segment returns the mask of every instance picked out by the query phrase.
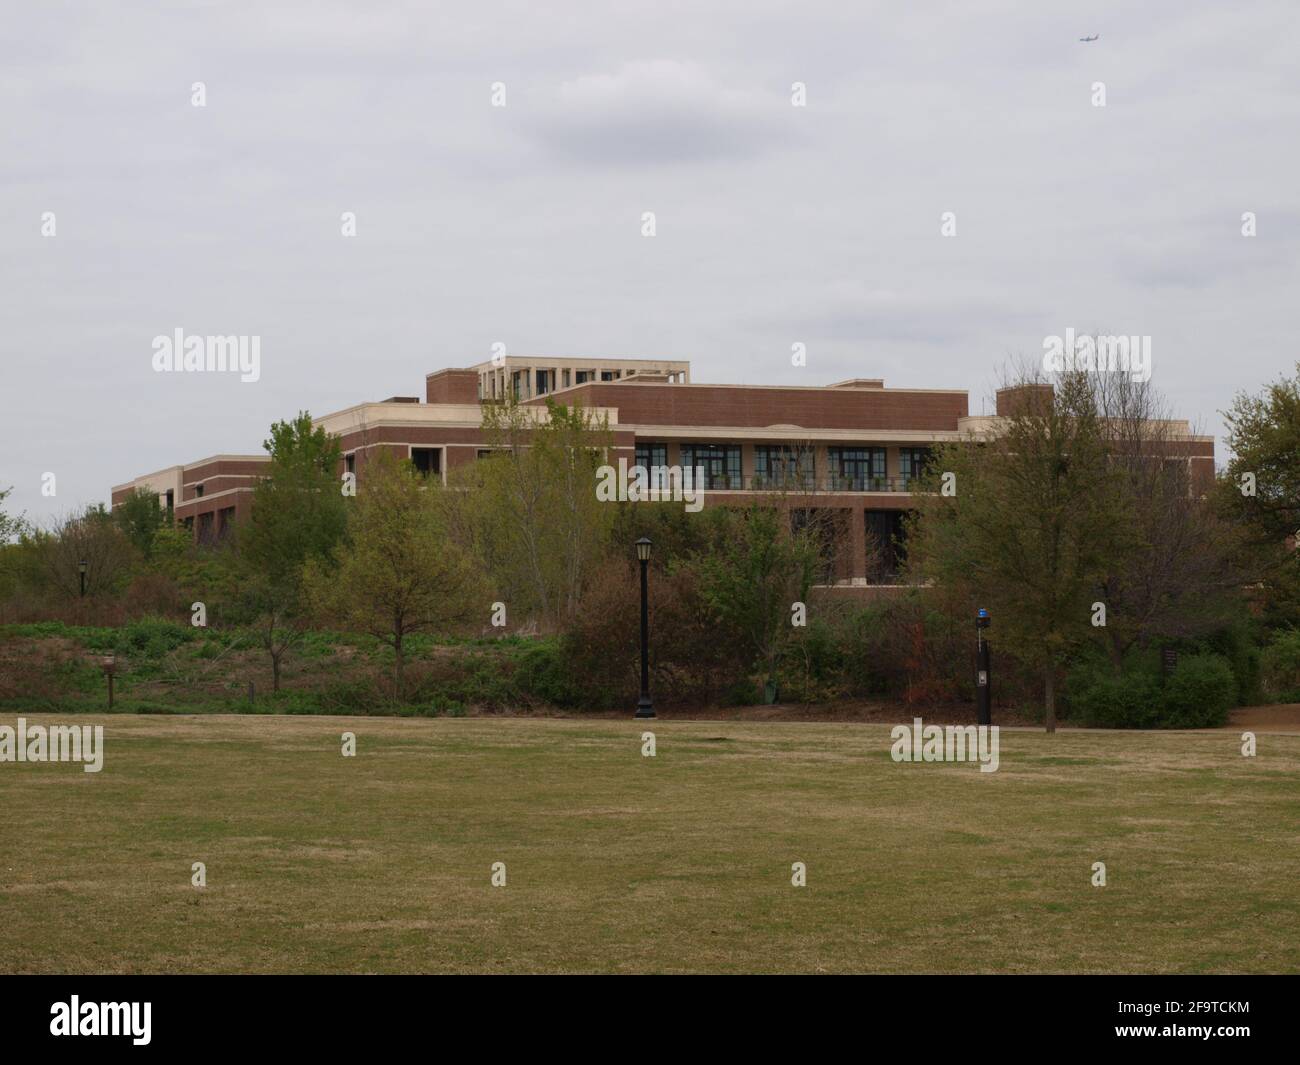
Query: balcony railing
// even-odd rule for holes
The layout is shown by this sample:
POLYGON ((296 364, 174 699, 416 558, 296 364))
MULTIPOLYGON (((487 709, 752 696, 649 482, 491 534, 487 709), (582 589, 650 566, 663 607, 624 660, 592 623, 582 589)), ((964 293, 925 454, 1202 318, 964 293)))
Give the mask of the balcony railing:
POLYGON ((746 477, 728 476, 715 477, 705 483, 705 489, 738 491, 777 492, 907 492, 914 490, 911 486, 918 480, 914 477, 885 477, 832 475, 826 478, 817 478, 810 476, 791 476, 751 475, 746 477))

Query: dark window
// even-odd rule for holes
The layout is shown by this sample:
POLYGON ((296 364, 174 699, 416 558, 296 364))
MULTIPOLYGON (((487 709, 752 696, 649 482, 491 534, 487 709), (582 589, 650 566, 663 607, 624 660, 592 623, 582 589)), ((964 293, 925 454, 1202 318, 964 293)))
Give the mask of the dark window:
POLYGON ((904 447, 899 449, 900 463, 899 472, 903 487, 905 490, 909 481, 920 476, 931 457, 931 449, 927 447, 904 447))
POLYGON ((882 447, 834 447, 829 449, 831 488, 842 490, 879 490, 885 487, 886 469, 886 449, 882 447))
POLYGON ((355 474, 356 464, 356 454, 355 452, 347 454, 344 458, 345 466, 345 471, 348 473, 355 474))
POLYGON ((616 374, 611 371, 601 371, 601 381, 611 381, 615 379, 616 374))
POLYGON ((220 542, 226 540, 233 528, 235 519, 235 510, 234 506, 218 510, 216 524, 216 540, 220 542))
POLYGON ((904 512, 889 510, 866 510, 867 579, 870 584, 893 584, 898 582, 900 568, 906 557, 903 520, 904 512))
POLYGON ((637 444, 635 448, 635 465, 650 468, 667 465, 667 449, 666 444, 656 443, 648 443, 646 444, 637 444))
POLYGON ((651 488, 661 488, 668 487, 667 458, 667 445, 660 443, 636 444, 634 466, 646 469, 649 484, 651 488))
POLYGON ((197 537, 199 545, 210 546, 215 542, 214 523, 214 515, 211 511, 198 515, 198 530, 197 537))
POLYGON ((585 382, 594 381, 594 371, 584 371, 580 370, 576 372, 576 383, 580 384, 585 382))
POLYGON ((194 489, 195 493, 195 498, 203 497, 204 492, 204 484, 197 484, 194 489))
POLYGON ((682 464, 684 468, 703 468, 703 487, 710 489, 742 488, 741 461, 741 449, 738 445, 700 444, 682 445, 682 464))
POLYGON ((174 493, 174 489, 167 489, 165 496, 165 507, 168 519, 172 518, 175 502, 174 493))
POLYGON ((814 485, 814 452, 810 449, 760 445, 755 448, 755 486, 785 488, 797 487, 811 489, 814 485))
POLYGON ((441 448, 411 448, 411 460, 416 469, 425 477, 441 475, 441 448))

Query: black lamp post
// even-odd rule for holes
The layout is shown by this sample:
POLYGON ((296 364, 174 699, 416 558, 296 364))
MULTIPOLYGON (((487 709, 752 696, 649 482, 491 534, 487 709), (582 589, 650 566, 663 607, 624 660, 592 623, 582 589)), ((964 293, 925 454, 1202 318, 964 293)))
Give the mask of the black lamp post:
POLYGON ((978 725, 991 725, 990 659, 988 642, 982 632, 990 626, 991 619, 987 609, 979 608, 976 619, 977 637, 977 719, 978 725))
POLYGON ((86 577, 88 566, 86 561, 83 559, 79 561, 80 596, 84 598, 86 590, 86 577))
POLYGON ((652 544, 648 538, 642 537, 635 542, 636 552, 640 565, 641 611, 641 635, 640 658, 641 670, 640 695, 635 715, 635 719, 650 719, 655 717, 649 691, 648 648, 648 563, 650 558, 652 544))

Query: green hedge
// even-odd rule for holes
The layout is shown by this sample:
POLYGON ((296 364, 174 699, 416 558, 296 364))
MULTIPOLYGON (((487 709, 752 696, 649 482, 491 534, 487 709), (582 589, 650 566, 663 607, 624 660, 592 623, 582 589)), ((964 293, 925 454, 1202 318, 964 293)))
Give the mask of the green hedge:
POLYGON ((1154 656, 1147 654, 1133 655, 1118 675, 1107 662, 1092 659, 1074 666, 1066 686, 1066 699, 1070 718, 1087 727, 1120 728, 1204 728, 1223 726, 1238 694, 1238 681, 1226 657, 1208 652, 1180 656, 1175 671, 1163 680, 1154 666, 1154 656))

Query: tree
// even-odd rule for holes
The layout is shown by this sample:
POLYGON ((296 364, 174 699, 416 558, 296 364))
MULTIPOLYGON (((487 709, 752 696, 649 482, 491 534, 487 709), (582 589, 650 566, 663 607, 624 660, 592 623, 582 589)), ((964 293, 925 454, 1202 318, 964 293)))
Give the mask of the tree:
MULTIPOLYGON (((8 515, 0 508, 0 546, 7 544, 29 530, 28 524, 22 515, 14 516, 8 515)), ((12 487, 8 489, 0 489, 0 505, 12 493, 12 487)))
POLYGON ((304 586, 307 599, 316 615, 345 629, 369 633, 393 647, 395 658, 395 683, 400 698, 405 695, 405 640, 413 633, 446 631, 477 616, 488 617, 488 603, 477 569, 465 552, 448 537, 436 497, 440 489, 427 486, 411 465, 383 452, 369 461, 348 517, 346 536, 333 551, 332 565, 313 557, 305 567, 304 586))
POLYGON ((1300 624, 1300 515, 1300 362, 1294 378, 1283 377, 1265 388, 1261 395, 1238 394, 1224 416, 1228 426, 1227 445, 1234 454, 1216 488, 1215 497, 1218 511, 1245 531, 1251 547, 1249 562, 1264 584, 1267 618, 1275 625, 1300 624))
POLYGON ((474 554, 499 583, 498 591, 517 618, 533 615, 549 628, 560 629, 574 616, 595 567, 606 551, 617 508, 596 498, 597 470, 605 463, 612 442, 606 419, 581 406, 570 408, 549 401, 545 407, 511 404, 484 404, 483 425, 489 454, 454 478, 454 485, 467 489, 439 497, 448 508, 447 523, 459 543, 474 554))
POLYGON ((283 654, 302 636, 304 621, 302 586, 304 564, 312 560, 325 561, 346 530, 347 506, 335 473, 340 459, 339 441, 314 426, 308 412, 300 412, 293 420, 274 423, 263 447, 271 456, 268 473, 254 488, 250 519, 237 535, 238 605, 271 658, 274 690, 279 690, 283 654))
POLYGON ((1073 650, 1090 636, 1090 608, 1123 525, 1119 478, 1108 462, 1105 437, 1086 372, 1063 373, 1053 391, 1033 373, 1024 373, 1013 383, 1020 388, 1015 407, 991 435, 945 446, 937 451, 922 484, 931 490, 917 496, 917 514, 909 524, 908 559, 915 578, 935 581, 961 593, 973 616, 976 605, 989 608, 995 618, 994 648, 1006 650, 1042 678, 1046 729, 1055 732, 1057 683, 1073 650))
POLYGON ((85 592, 90 597, 115 590, 124 581, 137 558, 134 548, 115 523, 107 510, 101 504, 87 507, 82 511, 60 519, 47 529, 36 531, 30 536, 39 557, 42 581, 58 594, 70 599, 81 595, 81 563, 85 563, 85 592))
POLYGON ((1221 626, 1229 617, 1245 578, 1234 560, 1239 552, 1239 537, 1197 493, 1189 463, 1182 454, 1187 442, 1182 423, 1172 420, 1165 402, 1148 381, 1136 380, 1129 374, 1093 373, 1087 379, 1095 400, 1110 465, 1121 475, 1122 521, 1111 542, 1113 551, 1099 585, 1098 597, 1106 606, 1106 624, 1094 629, 1104 642, 1116 674, 1121 672, 1126 654, 1134 645, 1147 646, 1154 637, 1173 638, 1201 635, 1221 626))
POLYGON ((693 562, 703 599, 725 630, 733 634, 750 667, 760 669, 766 683, 773 683, 779 654, 793 631, 792 620, 795 603, 805 604, 821 559, 817 533, 810 528, 792 532, 788 513, 778 508, 756 506, 742 512, 729 511, 721 522, 720 534, 709 552, 698 555, 693 562))
POLYGON ((147 560, 152 558, 154 543, 159 531, 169 526, 172 516, 170 511, 160 505, 158 495, 144 488, 136 488, 119 504, 113 509, 113 518, 125 536, 147 560))

